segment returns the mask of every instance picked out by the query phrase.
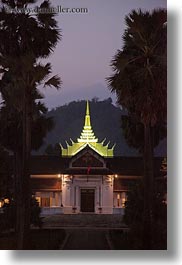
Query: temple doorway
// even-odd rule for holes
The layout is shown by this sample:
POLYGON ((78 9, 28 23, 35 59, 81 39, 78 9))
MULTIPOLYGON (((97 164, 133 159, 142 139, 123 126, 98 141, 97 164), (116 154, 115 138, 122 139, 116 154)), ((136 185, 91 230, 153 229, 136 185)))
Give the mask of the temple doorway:
POLYGON ((81 189, 81 212, 95 212, 95 190, 93 189, 81 189))

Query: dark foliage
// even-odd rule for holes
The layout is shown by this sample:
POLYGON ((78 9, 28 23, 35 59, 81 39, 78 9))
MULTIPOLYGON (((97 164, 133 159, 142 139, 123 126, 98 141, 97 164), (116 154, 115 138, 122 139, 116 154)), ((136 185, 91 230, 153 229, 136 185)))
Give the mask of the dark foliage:
MULTIPOLYGON (((137 121, 130 116, 128 115, 122 115, 121 120, 121 127, 123 131, 123 134, 125 138, 128 145, 135 148, 141 153, 143 153, 144 147, 144 126, 141 122, 137 121)), ((153 147, 155 148, 160 142, 162 140, 165 138, 166 138, 167 132, 167 126, 164 124, 156 124, 152 129, 151 127, 152 133, 153 147)))
MULTIPOLYGON (((0 222, 1 232, 6 231, 10 229, 15 229, 16 225, 16 206, 15 202, 13 198, 9 198, 9 203, 4 203, 3 208, 3 213, 0 214, 0 222)), ((31 224, 35 226, 40 228, 42 225, 42 220, 40 216, 41 208, 40 208, 38 203, 35 198, 32 198, 31 201, 31 224)))
POLYGON ((0 145, 0 199, 6 195, 10 193, 9 188, 10 187, 11 187, 10 183, 12 182, 9 170, 9 155, 7 151, 0 145))
MULTIPOLYGON (((128 249, 143 249, 144 247, 142 242, 143 230, 144 205, 144 186, 142 181, 133 183, 128 194, 125 211, 124 220, 127 225, 129 225, 130 229, 127 236, 128 244, 128 249)), ((154 198, 152 228, 153 232, 152 239, 152 249, 167 249, 167 205, 165 199, 166 192, 165 179, 162 179, 161 182, 157 181, 156 182, 154 194, 154 198)))

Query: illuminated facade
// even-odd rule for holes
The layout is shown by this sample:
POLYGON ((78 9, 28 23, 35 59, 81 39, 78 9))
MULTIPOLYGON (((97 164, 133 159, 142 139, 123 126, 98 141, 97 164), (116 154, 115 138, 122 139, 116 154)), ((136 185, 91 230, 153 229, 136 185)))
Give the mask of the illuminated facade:
MULTIPOLYGON (((42 208, 42 214, 73 214, 84 213, 107 214, 123 214, 130 183, 136 181, 142 177, 143 167, 143 162, 141 157, 113 157, 114 146, 109 149, 109 144, 99 143, 98 138, 95 137, 91 124, 90 117, 89 104, 87 100, 84 126, 80 136, 75 144, 73 140, 71 145, 67 144, 67 149, 61 146, 62 156, 36 156, 32 157, 31 168, 31 174, 32 190, 39 203, 42 208)), ((154 161, 157 176, 160 170, 161 159, 159 158, 154 161)))
POLYGON ((114 146, 109 150, 109 143, 104 146, 104 142, 100 143, 98 142, 98 138, 95 137, 91 124, 89 107, 89 103, 87 100, 86 108, 85 121, 83 129, 79 138, 78 138, 76 143, 72 142, 71 146, 67 144, 67 148, 65 149, 61 146, 62 153, 62 157, 74 157, 70 161, 69 167, 68 174, 62 176, 62 199, 63 209, 64 213, 72 213, 74 207, 74 212, 100 212, 102 207, 102 212, 108 214, 112 213, 113 209, 113 177, 107 168, 103 157, 113 157, 113 152, 114 146), (85 169, 87 174, 86 175, 76 174, 77 169, 85 169), (88 176, 90 172, 91 175, 91 170, 95 169, 97 173, 90 178, 88 176), (100 172, 106 171, 108 174, 104 175, 100 172))
POLYGON ((50 156, 33 157, 32 165, 33 173, 31 176, 32 186, 32 190, 42 209, 42 214, 57 214, 61 213, 68 214, 84 213, 107 214, 112 214, 114 213, 123 214, 126 198, 127 200, 128 184, 128 179, 133 180, 140 178, 140 176, 130 175, 126 176, 126 174, 131 174, 126 172, 126 166, 128 167, 128 163, 126 163, 125 159, 118 162, 125 167, 123 167, 125 175, 119 173, 118 169, 116 167, 116 174, 110 169, 113 167, 115 168, 118 163, 117 159, 113 158, 106 158, 102 157, 88 146, 70 158, 65 158, 50 156))

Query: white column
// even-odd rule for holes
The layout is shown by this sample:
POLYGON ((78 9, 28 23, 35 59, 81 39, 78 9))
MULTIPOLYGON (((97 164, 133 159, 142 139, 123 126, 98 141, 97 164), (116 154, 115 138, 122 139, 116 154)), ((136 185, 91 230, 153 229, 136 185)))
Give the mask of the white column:
POLYGON ((112 178, 109 176, 104 176, 104 179, 102 187, 102 207, 103 211, 101 212, 108 214, 112 214, 113 212, 113 187, 112 178))
POLYGON ((72 213, 71 196, 71 188, 72 184, 69 176, 63 176, 62 181, 62 199, 63 209, 64 213, 72 213))

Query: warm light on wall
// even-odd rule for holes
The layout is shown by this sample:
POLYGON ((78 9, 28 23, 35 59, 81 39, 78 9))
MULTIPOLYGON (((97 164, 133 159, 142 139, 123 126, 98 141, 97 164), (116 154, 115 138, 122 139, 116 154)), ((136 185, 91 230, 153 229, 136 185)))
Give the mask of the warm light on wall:
POLYGON ((118 192, 117 197, 117 205, 119 208, 120 204, 120 194, 118 192))
POLYGON ((61 174, 58 174, 58 178, 61 178, 61 174))
POLYGON ((115 174, 115 178, 118 178, 118 176, 119 175, 115 174))
POLYGON ((5 200, 4 198, 4 203, 9 204, 9 199, 7 197, 5 200))
POLYGON ((40 207, 41 205, 41 197, 39 196, 37 196, 35 197, 39 205, 40 207))
POLYGON ((125 204, 127 200, 127 196, 125 192, 123 192, 122 195, 122 201, 121 199, 122 203, 122 208, 125 208, 125 204))
POLYGON ((122 207, 125 208, 126 198, 122 198, 122 207))

